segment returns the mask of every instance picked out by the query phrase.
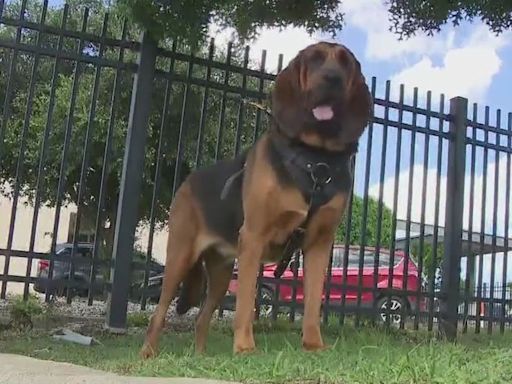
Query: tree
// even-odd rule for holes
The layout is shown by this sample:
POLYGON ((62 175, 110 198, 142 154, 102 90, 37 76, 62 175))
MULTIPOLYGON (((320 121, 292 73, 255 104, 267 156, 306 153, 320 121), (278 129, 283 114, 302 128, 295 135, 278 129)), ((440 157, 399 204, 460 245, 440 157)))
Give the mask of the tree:
POLYGON ((289 25, 304 27, 308 32, 322 31, 334 35, 342 26, 342 13, 338 8, 339 0, 325 0, 319 1, 305 0, 283 1, 255 0, 118 0, 117 4, 132 19, 147 29, 157 38, 180 36, 190 41, 200 41, 208 30, 208 25, 214 22, 224 27, 233 27, 242 38, 251 38, 255 36, 259 27, 285 27, 289 25))
POLYGON ((392 24, 392 30, 402 38, 406 38, 414 35, 417 31, 421 31, 431 34, 439 32, 442 26, 449 23, 457 27, 463 20, 469 21, 480 20, 486 24, 492 32, 498 34, 512 27, 512 2, 508 0, 494 0, 490 1, 474 0, 453 1, 447 0, 442 1, 436 0, 388 0, 390 17, 392 24))
MULTIPOLYGON (((378 242, 382 248, 389 248, 391 244, 391 240, 393 236, 392 229, 392 211, 387 207, 372 197, 368 197, 367 208, 367 216, 364 223, 365 233, 365 245, 370 246, 376 246, 378 242), (381 211, 381 218, 380 222, 378 221, 379 215, 379 208, 381 211), (380 236, 378 236, 379 227, 380 225, 380 236)), ((361 244, 361 232, 363 225, 363 215, 364 201, 362 197, 354 195, 351 212, 347 210, 347 214, 351 214, 350 240, 349 244, 354 245, 361 244)), ((343 220, 336 233, 336 242, 341 243, 345 242, 347 220, 343 220)))
MULTIPOLYGON (((156 38, 179 36, 190 41, 200 41, 205 35, 210 24, 214 22, 221 26, 234 28, 242 39, 255 37, 259 27, 285 27, 289 25, 305 28, 309 33, 320 32, 335 35, 344 27, 343 0, 306 0, 280 1, 258 0, 118 0, 118 4, 126 15, 151 32, 156 38)), ((512 27, 512 2, 505 0, 482 1, 478 0, 455 1, 449 0, 383 0, 388 7, 391 29, 400 38, 407 38, 420 31, 432 34, 439 31, 443 25, 450 23, 456 26, 463 20, 470 21, 480 19, 496 34, 512 27)))
MULTIPOLYGON (((12 196, 15 184, 19 158, 22 165, 21 172, 18 176, 19 196, 33 203, 37 198, 41 204, 54 208, 57 202, 57 187, 60 177, 64 138, 68 126, 71 134, 63 175, 64 187, 62 198, 63 206, 72 203, 77 204, 86 133, 90 128, 89 158, 81 202, 81 228, 94 229, 104 161, 105 144, 109 127, 115 77, 118 82, 118 95, 114 105, 113 138, 105 184, 106 188, 101 236, 108 251, 111 247, 117 212, 118 197, 133 79, 131 71, 101 68, 94 120, 88 126, 97 67, 83 63, 77 66, 75 61, 59 60, 55 82, 53 112, 48 120, 52 80, 56 58, 41 56, 35 72, 32 110, 26 128, 23 123, 28 103, 34 55, 17 55, 15 73, 9 74, 12 51, 0 49, 0 101, 3 105, 10 76, 12 91, 10 95, 8 120, 1 122, 4 135, 1 145, 0 194, 12 196), (43 139, 48 123, 49 128, 41 178, 38 185, 39 169, 43 139), (24 134, 25 147, 21 152, 21 139, 24 134), (75 87, 75 106, 70 105, 75 87)), ((163 116, 164 103, 167 83, 163 77, 155 79, 145 156, 145 165, 139 211, 140 220, 147 223, 150 217, 155 174, 160 136, 163 144, 160 159, 161 187, 157 196, 154 218, 157 228, 165 223, 172 198, 180 128, 182 128, 180 183, 194 166, 212 163, 217 158, 232 157, 237 139, 240 149, 250 145, 254 136, 255 108, 243 108, 243 123, 238 126, 240 101, 226 97, 222 139, 217 151, 217 136, 223 93, 210 89, 204 122, 203 145, 196 165, 197 142, 204 87, 189 86, 183 123, 181 117, 186 86, 183 81, 170 84, 167 113, 163 116)), ((83 3, 77 0, 71 0, 67 29, 79 31, 85 4, 91 7, 88 22, 88 32, 100 34, 104 13, 108 10, 102 0, 90 0, 83 3)), ((109 17, 109 35, 121 37, 122 19, 114 8, 109 17)), ((45 24, 59 27, 62 16, 62 8, 49 8, 45 24)), ((40 2, 29 2, 25 15, 30 21, 38 21, 42 10, 40 2)), ((9 4, 3 12, 6 17, 18 18, 22 3, 18 1, 9 4)), ((88 42, 81 53, 85 55, 97 55, 100 48, 96 42, 88 42)), ((38 34, 27 29, 22 37, 25 44, 36 45, 38 34)), ((16 30, 12 28, 1 28, 0 39, 15 41, 16 30)), ((176 61, 172 72, 181 76, 187 73, 188 63, 176 61)), ((77 40, 65 39, 63 51, 77 52, 77 40)), ((106 58, 117 59, 118 50, 108 47, 103 54, 106 58)), ((233 65, 241 65, 241 52, 235 48, 231 61, 233 65)), ((214 70, 210 80, 222 83, 224 73, 214 70)), ((250 78, 247 82, 248 89, 257 90, 259 85, 258 79, 250 78)), ((204 77, 204 66, 193 66, 195 77, 204 77)), ((135 61, 135 52, 126 50, 124 62, 135 61)), ((239 87, 243 79, 233 75, 229 84, 239 87)), ((194 54, 206 56, 209 47, 202 47, 194 54)), ((160 69, 169 70, 169 60, 158 63, 160 69)), ((186 46, 178 41, 178 52, 186 52, 186 46)), ((216 60, 224 61, 224 53, 216 53, 216 60)), ((167 48, 174 43, 167 41, 162 45, 167 48)), ((43 44, 52 44, 47 38, 43 38, 43 44)))

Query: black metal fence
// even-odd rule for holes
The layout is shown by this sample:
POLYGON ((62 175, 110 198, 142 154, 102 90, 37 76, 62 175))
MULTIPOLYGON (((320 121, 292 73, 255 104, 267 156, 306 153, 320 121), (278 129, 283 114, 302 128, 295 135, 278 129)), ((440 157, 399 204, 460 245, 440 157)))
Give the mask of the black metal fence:
MULTIPOLYGON (((87 296, 89 304, 109 294, 107 324, 113 328, 125 328, 127 301, 139 301, 144 309, 148 301, 158 297, 162 270, 165 224, 171 199, 183 179, 193 169, 233 155, 254 142, 269 124, 264 113, 245 101, 263 102, 283 61, 267 64, 264 51, 255 64, 248 48, 208 46, 193 53, 178 41, 157 43, 130 26, 115 14, 104 16, 67 7, 56 8, 20 1, 0 8, 0 96, 3 107, 0 124, 1 206, 0 264, 1 298, 5 298, 10 286, 21 287, 26 298, 32 286, 48 300, 57 295, 65 295, 69 304, 75 296, 87 296), (73 211, 66 237, 64 212, 73 211)), ((512 321, 508 274, 510 175, 512 116, 496 112, 492 124, 489 107, 482 112, 476 104, 469 108, 467 99, 438 97, 371 79, 369 83, 375 102, 375 115, 361 141, 355 165, 354 193, 344 222, 337 232, 325 288, 324 321, 380 322, 388 326, 434 329, 438 325, 451 338, 457 330, 505 329, 512 321), (485 284, 502 289, 485 290, 485 284)), ((258 316, 296 318, 302 309, 301 258, 299 254, 280 280, 272 278, 272 266, 261 267, 258 316)), ((229 308, 236 293, 236 270, 223 309, 229 308)))

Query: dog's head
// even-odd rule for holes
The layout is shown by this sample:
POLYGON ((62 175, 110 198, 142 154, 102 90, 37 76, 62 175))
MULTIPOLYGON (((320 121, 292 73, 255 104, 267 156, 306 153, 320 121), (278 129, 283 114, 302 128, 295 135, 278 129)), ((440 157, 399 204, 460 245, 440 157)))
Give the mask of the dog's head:
POLYGON ((272 94, 272 111, 279 127, 289 136, 313 144, 328 140, 335 141, 342 146, 357 141, 363 132, 372 112, 373 103, 364 77, 361 71, 360 64, 352 52, 342 45, 324 42, 309 46, 298 53, 285 69, 278 74, 272 94))

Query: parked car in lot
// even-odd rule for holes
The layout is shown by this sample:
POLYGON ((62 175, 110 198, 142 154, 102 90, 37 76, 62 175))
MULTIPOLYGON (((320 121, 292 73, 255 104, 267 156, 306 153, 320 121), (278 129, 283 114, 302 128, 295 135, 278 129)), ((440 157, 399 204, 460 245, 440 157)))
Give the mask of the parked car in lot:
MULTIPOLYGON (((385 291, 388 287, 391 258, 390 251, 381 248, 379 253, 377 273, 375 275, 376 250, 368 247, 363 250, 363 261, 362 270, 359 269, 360 247, 349 247, 347 271, 343 269, 345 249, 344 245, 336 245, 333 250, 333 260, 330 280, 332 285, 329 292, 329 305, 335 310, 336 305, 341 305, 343 294, 345 294, 345 305, 347 309, 357 305, 359 293, 361 307, 371 308, 375 307, 381 311, 378 315, 378 320, 384 322, 386 318, 386 310, 389 298, 385 291), (362 291, 358 290, 359 281, 361 281, 362 291), (377 288, 374 293, 373 289, 375 279, 377 288)), ((406 254, 401 251, 395 251, 392 270, 393 274, 391 287, 395 290, 415 291, 422 288, 422 280, 416 265, 411 259, 407 261, 406 254), (407 287, 405 284, 407 271, 407 287)), ((277 293, 280 302, 289 303, 293 301, 293 285, 282 283, 278 285, 274 275, 276 264, 266 264, 263 270, 263 276, 266 278, 261 287, 261 298, 265 301, 271 301, 277 293)), ((400 323, 402 308, 409 314, 413 314, 419 304, 421 310, 425 310, 423 299, 418 303, 416 294, 403 294, 392 295, 390 299, 390 314, 392 323, 400 323)), ((304 276, 302 265, 298 265, 297 272, 296 303, 303 303, 304 299, 303 280, 304 276)), ((234 277, 231 281, 228 290, 228 295, 235 296, 238 287, 237 272, 235 267, 234 277)), ((281 281, 292 281, 294 277, 293 268, 288 268, 281 277, 281 281)), ((262 307, 261 312, 268 315, 272 311, 272 306, 267 304, 262 307)), ((323 296, 324 301, 328 290, 324 289, 323 296)))
MULTIPOLYGON (((74 267, 73 276, 70 283, 65 283, 70 280, 72 243, 56 244, 54 260, 54 266, 52 278, 48 280, 50 261, 46 259, 40 259, 37 266, 37 279, 34 285, 34 291, 41 293, 46 293, 48 289, 51 294, 58 297, 67 295, 67 291, 66 284, 71 284, 72 296, 79 296, 83 297, 87 296, 89 292, 93 245, 92 243, 78 243, 74 253, 73 262, 74 267)), ((101 263, 95 270, 93 289, 94 296, 100 296, 104 294, 105 276, 107 276, 109 265, 106 263, 101 263)), ((133 300, 137 300, 140 294, 141 279, 142 271, 137 271, 137 273, 132 273, 132 283, 130 297, 133 300)), ((153 259, 150 263, 150 280, 153 276, 162 274, 164 270, 164 266, 153 259)), ((159 291, 155 294, 159 297, 159 291)))
MULTIPOLYGON (((349 247, 347 269, 345 274, 343 268, 345 249, 344 245, 336 245, 333 250, 333 260, 331 272, 331 288, 329 292, 329 305, 335 310, 341 303, 344 292, 345 294, 345 308, 349 309, 357 306, 359 274, 361 278, 360 306, 372 309, 374 305, 380 312, 377 317, 378 321, 385 322, 388 297, 385 293, 388 287, 391 258, 389 250, 380 249, 378 266, 376 275, 375 270, 376 253, 374 248, 366 247, 363 251, 363 267, 359 273, 360 248, 356 246, 349 247), (376 292, 372 290, 376 279, 376 292)), ((424 290, 422 280, 416 265, 410 258, 406 264, 406 254, 402 251, 395 251, 392 270, 393 276, 391 287, 399 293, 403 291, 415 292, 419 289, 424 290), (405 284, 405 277, 407 263, 407 288, 405 284)), ((261 299, 268 303, 261 306, 260 314, 264 316, 270 315, 272 308, 269 302, 273 300, 277 292, 280 303, 293 303, 293 290, 292 285, 284 283, 278 284, 278 280, 273 277, 276 264, 266 264, 263 268, 263 275, 265 279, 261 286, 261 299)), ((392 295, 390 301, 390 321, 395 324, 400 324, 402 309, 409 315, 414 313, 418 307, 423 312, 426 308, 426 302, 423 298, 418 302, 416 294, 401 294, 392 295)), ((154 300, 158 300, 163 278, 163 273, 150 277, 148 285, 148 296, 154 300)), ((236 265, 226 294, 228 298, 225 309, 233 309, 234 299, 238 286, 236 265)), ((302 264, 297 267, 297 276, 296 303, 303 303, 304 298, 303 285, 303 273, 302 264)), ((289 267, 281 277, 281 281, 292 281, 294 277, 293 267, 289 267)), ((325 289, 323 295, 324 301, 327 293, 325 289)))

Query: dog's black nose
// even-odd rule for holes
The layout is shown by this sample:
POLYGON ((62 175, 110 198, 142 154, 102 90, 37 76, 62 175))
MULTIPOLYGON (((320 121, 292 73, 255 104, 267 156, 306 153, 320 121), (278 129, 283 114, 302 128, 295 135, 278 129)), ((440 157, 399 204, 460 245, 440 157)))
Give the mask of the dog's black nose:
POLYGON ((332 71, 329 71, 324 74, 324 79, 329 86, 334 87, 339 87, 343 85, 343 79, 340 73, 332 71))

